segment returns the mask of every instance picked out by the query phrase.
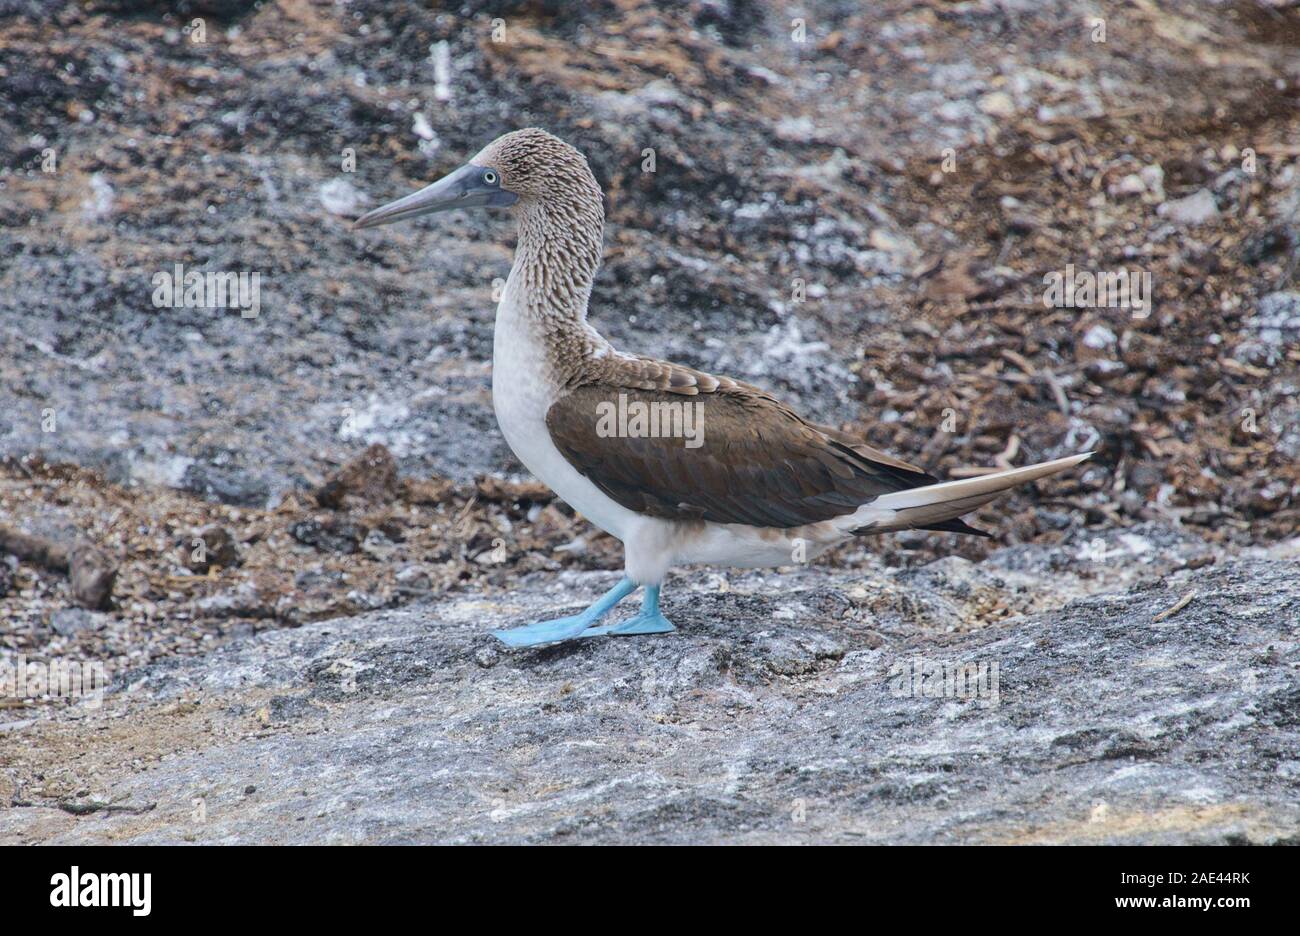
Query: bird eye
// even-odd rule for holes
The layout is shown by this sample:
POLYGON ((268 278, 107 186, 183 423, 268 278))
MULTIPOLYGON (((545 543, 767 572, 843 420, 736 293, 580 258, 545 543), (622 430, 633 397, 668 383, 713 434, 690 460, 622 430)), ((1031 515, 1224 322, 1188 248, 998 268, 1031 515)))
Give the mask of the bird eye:
POLYGON ((483 175, 483 181, 490 185, 496 184, 498 180, 497 174, 491 170, 486 170, 483 175))

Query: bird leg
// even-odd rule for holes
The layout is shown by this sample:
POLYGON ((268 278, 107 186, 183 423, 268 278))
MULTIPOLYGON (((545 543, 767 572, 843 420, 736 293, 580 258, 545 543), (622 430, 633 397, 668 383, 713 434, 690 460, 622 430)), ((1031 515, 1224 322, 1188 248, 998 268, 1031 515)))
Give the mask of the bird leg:
POLYGON ((637 589, 637 585, 625 577, 613 588, 580 614, 492 632, 498 638, 511 647, 527 647, 567 640, 583 635, 592 625, 606 614, 621 600, 637 589))
POLYGON ((653 585, 646 588, 641 612, 624 622, 590 627, 580 635, 584 637, 606 635, 637 635, 673 632, 676 628, 660 613, 659 604, 660 585, 653 585))

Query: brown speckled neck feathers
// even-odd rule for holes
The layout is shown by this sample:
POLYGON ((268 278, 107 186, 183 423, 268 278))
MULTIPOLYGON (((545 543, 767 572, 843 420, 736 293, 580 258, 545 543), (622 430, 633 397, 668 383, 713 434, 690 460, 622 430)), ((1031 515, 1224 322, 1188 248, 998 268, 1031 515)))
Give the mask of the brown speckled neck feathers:
POLYGON ((604 215, 601 190, 581 152, 545 131, 533 128, 510 133, 493 142, 474 158, 474 164, 494 168, 501 173, 502 185, 520 196, 513 209, 518 222, 519 237, 512 276, 517 295, 533 325, 537 327, 557 356, 585 356, 603 343, 586 324, 587 305, 602 253, 604 215))
POLYGON ((593 190, 570 202, 532 201, 521 204, 518 210, 519 237, 515 260, 530 313, 540 320, 562 320, 567 323, 579 324, 585 320, 594 277, 601 260, 603 223, 603 213, 598 190, 592 181, 593 190))

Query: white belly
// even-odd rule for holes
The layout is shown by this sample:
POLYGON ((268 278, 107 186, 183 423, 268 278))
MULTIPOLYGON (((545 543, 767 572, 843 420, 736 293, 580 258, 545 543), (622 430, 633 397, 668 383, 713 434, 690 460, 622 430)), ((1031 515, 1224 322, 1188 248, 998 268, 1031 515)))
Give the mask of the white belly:
POLYGON ((597 526, 624 542, 639 517, 607 496, 575 469, 554 446, 545 422, 546 414, 555 399, 555 393, 546 378, 546 357, 540 337, 534 336, 526 318, 516 308, 508 285, 497 314, 494 337, 493 370, 493 402, 498 423, 509 446, 523 464, 575 510, 597 526))

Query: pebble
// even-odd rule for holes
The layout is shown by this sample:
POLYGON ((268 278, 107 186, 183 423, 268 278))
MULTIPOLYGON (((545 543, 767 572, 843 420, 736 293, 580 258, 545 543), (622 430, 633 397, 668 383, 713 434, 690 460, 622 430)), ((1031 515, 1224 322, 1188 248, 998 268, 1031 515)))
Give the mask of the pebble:
POLYGON ((81 608, 63 608, 53 612, 50 617, 50 625, 53 631, 61 636, 70 637, 87 630, 95 629, 103 622, 106 616, 81 608))
POLYGON ((1176 224, 1187 227, 1196 226, 1212 221, 1219 216, 1219 210, 1212 194, 1208 189, 1201 189, 1191 195, 1166 202, 1157 209, 1158 214, 1176 224))
POLYGON ((1013 98, 1007 93, 1000 90, 983 95, 979 100, 978 105, 981 111, 990 116, 1004 118, 1008 118, 1016 114, 1016 107, 1013 98))

